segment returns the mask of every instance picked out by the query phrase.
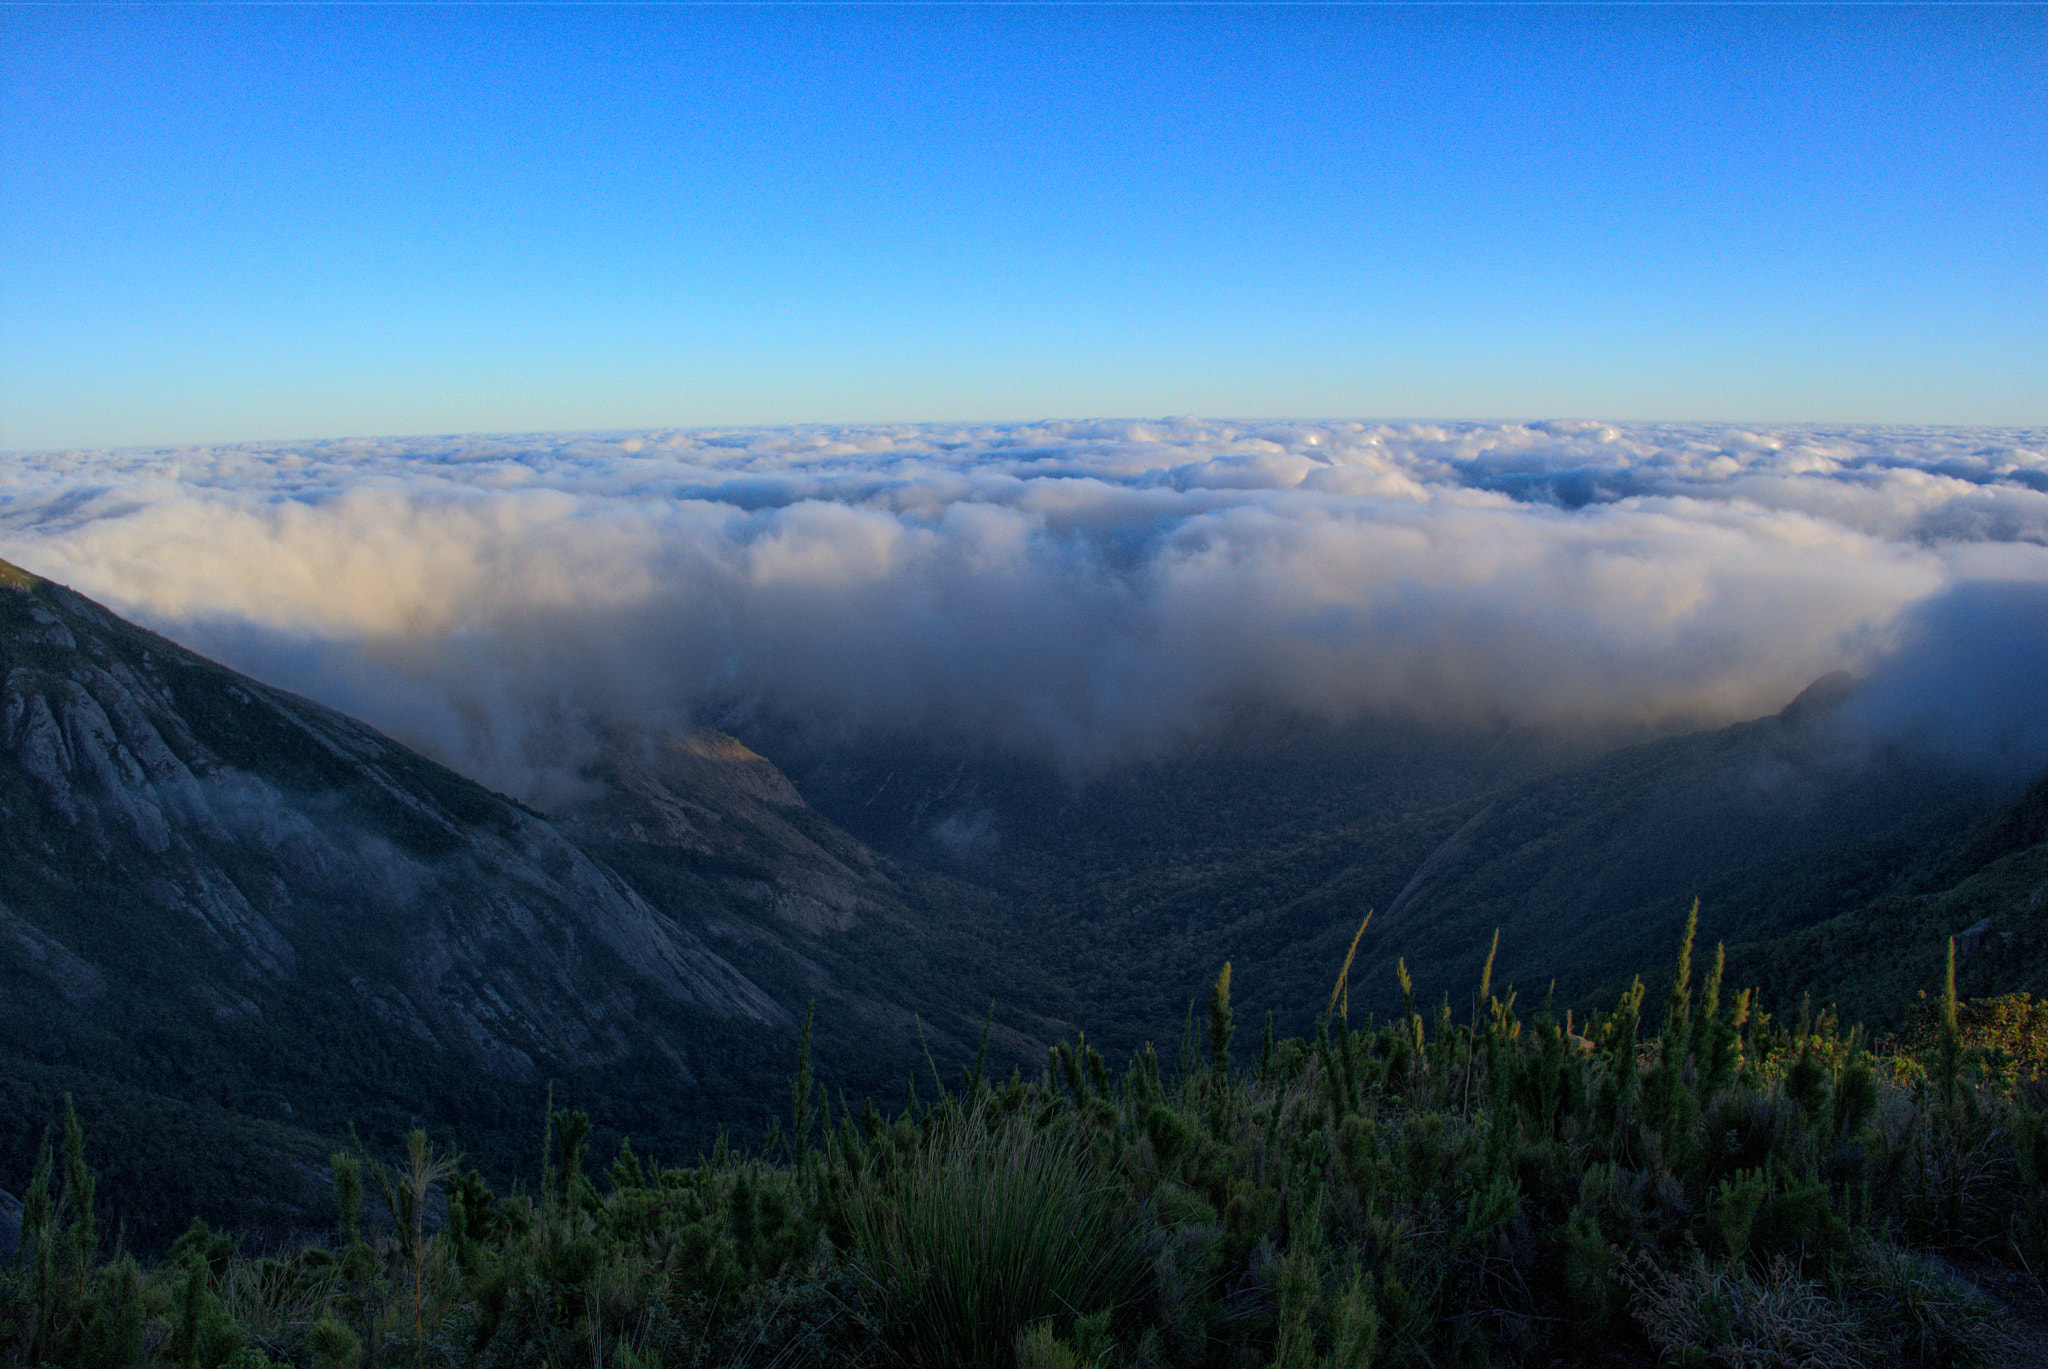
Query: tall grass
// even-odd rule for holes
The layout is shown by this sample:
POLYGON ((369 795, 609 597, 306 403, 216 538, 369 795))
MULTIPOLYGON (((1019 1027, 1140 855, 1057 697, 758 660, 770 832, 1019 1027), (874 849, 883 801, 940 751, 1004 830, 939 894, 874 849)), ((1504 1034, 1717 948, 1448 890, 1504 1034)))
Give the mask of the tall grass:
POLYGON ((900 1363, 913 1366, 993 1366, 1014 1363, 1018 1339, 1042 1321, 1065 1325, 1128 1305, 1142 1289, 1154 1240, 1149 1215, 1119 1176, 1101 1166, 1076 1127, 1042 1128, 1029 1115, 999 1113, 987 1094, 950 1111, 906 1160, 879 1153, 863 1167, 847 1207, 858 1269, 875 1302, 886 1345, 900 1363))

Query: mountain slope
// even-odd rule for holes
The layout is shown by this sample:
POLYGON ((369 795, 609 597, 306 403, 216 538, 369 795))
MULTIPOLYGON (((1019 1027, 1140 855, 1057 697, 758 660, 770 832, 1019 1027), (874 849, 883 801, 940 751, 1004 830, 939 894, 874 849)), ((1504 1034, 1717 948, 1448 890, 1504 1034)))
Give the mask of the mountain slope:
POLYGON ((1803 996, 1877 1028, 1899 1028, 1920 994, 1938 995, 1951 936, 1956 941, 1958 990, 1966 998, 2025 992, 2038 999, 2048 996, 2048 780, 2043 780, 1950 839, 1926 848, 1901 871, 1890 893, 1794 933, 1729 948, 1731 968, 1746 982, 1758 983, 1770 1000, 1787 1006, 1803 996))
POLYGON ((974 1055, 985 1009, 1000 995, 1008 1004, 991 1040, 991 1065, 1035 1064, 1068 1023, 1038 1015, 1057 996, 1033 970, 1008 963, 1015 911, 961 882, 884 860, 816 813, 773 764, 716 732, 617 742, 591 765, 588 800, 553 820, 489 791, 345 716, 207 661, 65 589, 0 561, 0 1064, 11 1089, 0 1122, 0 1190, 21 1184, 39 1132, 66 1090, 109 1144, 138 1236, 184 1218, 142 1196, 174 1185, 219 1199, 208 1215, 246 1226, 302 1223, 327 1149, 353 1126, 372 1144, 391 1144, 414 1124, 459 1128, 473 1161, 503 1176, 523 1171, 548 1090, 675 1159, 727 1132, 744 1138, 785 1108, 800 1019, 816 1003, 819 1078, 833 1092, 895 1091, 932 1054, 949 1072, 974 1055), (148 1175, 145 1115, 210 1137, 193 1162, 218 1174, 148 1175), (242 1171, 272 1176, 244 1193, 232 1178, 242 1171))
POLYGON ((1086 1011, 1029 950, 1035 909, 945 873, 880 856, 817 812, 774 764, 723 733, 699 729, 685 734, 614 740, 584 773, 591 797, 561 812, 565 831, 648 898, 793 1010, 814 1004, 819 1028, 814 1044, 821 1079, 852 1096, 901 1090, 907 1071, 928 1075, 927 1052, 951 1070, 976 1055, 985 1024, 989 1029, 988 1064, 999 1071, 1040 1066, 1048 1043, 1072 1032, 1086 1011))
MULTIPOLYGON (((758 1091, 771 1061, 785 1071, 797 1014, 542 818, 318 704, 263 686, 120 620, 81 596, 0 562, 0 1017, 0 1054, 89 1090, 95 1078, 333 1136, 360 1122, 368 1136, 400 1132, 415 1118, 463 1123, 467 1134, 510 1139, 533 1129, 548 1078, 627 1103, 621 1122, 652 1125, 758 1091)), ((20 1158, 46 1114, 2 1128, 8 1155, 20 1158)))
POLYGON ((788 1012, 565 839, 551 824, 332 711, 246 680, 117 620, 70 591, 15 575, 0 602, 0 746, 14 763, 0 777, 0 808, 13 839, 0 885, 16 950, 67 1005, 165 992, 193 995, 221 1019, 262 1016, 262 998, 304 979, 309 956, 351 952, 348 992, 375 1018, 498 1076, 532 1077, 537 1061, 573 1065, 614 1061, 635 1050, 633 1014, 641 997, 725 1017, 786 1024, 788 1012), (184 984, 141 991, 140 960, 192 965, 184 984))
POLYGON ((1772 935, 1860 906, 1891 888, 1911 862, 1976 819, 1996 797, 1984 782, 1933 757, 1871 743, 1840 721, 1854 684, 1843 677, 1820 681, 1778 715, 1599 751, 1537 736, 1360 726, 1252 739, 1069 783, 1010 762, 845 750, 793 766, 798 783, 836 819, 869 839, 936 858, 1038 913, 1031 953, 1056 966, 1084 1004, 1090 1036, 1120 1048, 1171 1033, 1226 959, 1243 1010, 1275 1012, 1282 1031, 1310 1031, 1363 913, 1378 909, 1349 977, 1354 1014, 1397 1007, 1395 961, 1405 959, 1427 1001, 1470 993, 1496 927, 1503 933, 1495 977, 1539 998, 1554 980, 1566 1002, 1609 994, 1611 977, 1664 961, 1695 895, 1703 900, 1702 935, 1736 941, 1772 935))

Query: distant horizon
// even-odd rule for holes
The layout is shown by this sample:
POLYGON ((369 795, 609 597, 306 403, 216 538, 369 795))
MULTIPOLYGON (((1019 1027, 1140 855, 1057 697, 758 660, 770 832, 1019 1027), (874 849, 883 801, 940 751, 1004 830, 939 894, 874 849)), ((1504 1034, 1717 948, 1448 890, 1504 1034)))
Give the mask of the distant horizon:
POLYGON ((2028 433, 2048 428, 2048 419, 2026 423, 1980 423, 1912 420, 1780 419, 1753 417, 1633 418, 1597 413, 1568 412, 1524 415, 1363 414, 1108 413, 1046 414, 1017 418, 839 419, 781 422, 679 423, 534 429, 509 427, 376 432, 366 430, 321 434, 143 441, 121 444, 78 444, 33 448, 0 448, 0 457, 24 457, 103 452, 111 454, 167 452, 221 448, 266 448, 343 443, 636 437, 665 434, 767 433, 810 430, 1001 429, 1063 424, 1200 422, 1249 425, 1344 424, 1540 429, 1547 424, 1584 424, 1653 429, 1727 428, 1784 431, 1970 431, 2028 433))

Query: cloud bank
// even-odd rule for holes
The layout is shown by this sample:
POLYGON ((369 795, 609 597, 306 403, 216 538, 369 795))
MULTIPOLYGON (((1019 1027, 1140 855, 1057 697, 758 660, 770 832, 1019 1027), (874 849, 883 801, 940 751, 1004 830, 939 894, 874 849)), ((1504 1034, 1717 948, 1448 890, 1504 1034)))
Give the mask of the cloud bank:
POLYGON ((1569 724, 1730 719, 1773 710, 1822 672, 1844 667, 1885 681, 1884 716, 1976 745, 2035 746, 2009 715, 2032 707, 2034 668, 2048 587, 2048 431, 1543 424, 1239 423, 1185 420, 431 438, 0 456, 0 553, 264 679, 324 699, 504 790, 543 801, 604 727, 719 717, 756 707, 828 728, 916 728, 946 739, 1052 754, 1083 767, 1166 744, 1247 703, 1338 719, 1373 713, 1569 724))

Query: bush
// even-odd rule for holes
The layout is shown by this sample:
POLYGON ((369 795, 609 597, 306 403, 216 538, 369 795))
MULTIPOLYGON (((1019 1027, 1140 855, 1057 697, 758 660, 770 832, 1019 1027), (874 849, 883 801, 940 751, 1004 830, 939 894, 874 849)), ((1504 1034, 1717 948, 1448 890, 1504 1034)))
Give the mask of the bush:
POLYGON ((885 1343, 901 1363, 917 1366, 983 1365, 1004 1362, 1031 1328, 1118 1309, 1141 1294, 1157 1227, 1120 1180, 1098 1163, 1077 1130, 1041 1130, 1026 1116, 995 1117, 985 1099, 951 1115, 933 1129, 920 1149, 900 1165, 871 1160, 851 1197, 849 1221, 861 1271, 879 1314, 885 1343))

